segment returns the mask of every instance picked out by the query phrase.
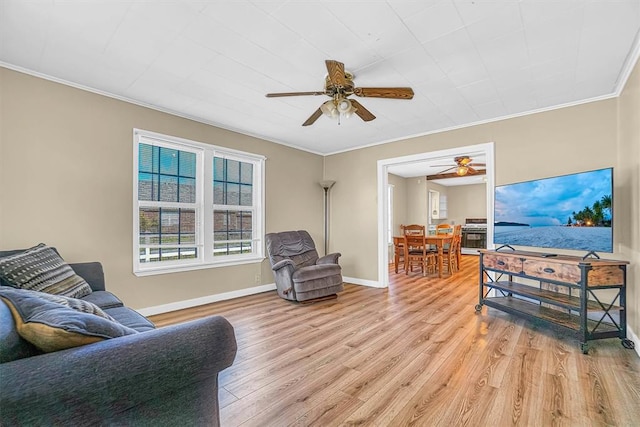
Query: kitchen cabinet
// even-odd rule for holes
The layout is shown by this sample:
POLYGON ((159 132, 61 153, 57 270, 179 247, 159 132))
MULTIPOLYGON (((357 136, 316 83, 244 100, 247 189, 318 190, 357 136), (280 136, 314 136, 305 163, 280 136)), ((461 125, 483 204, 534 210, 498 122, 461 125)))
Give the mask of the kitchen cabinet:
POLYGON ((438 191, 433 190, 429 190, 429 210, 431 219, 447 219, 447 196, 442 194, 438 191))

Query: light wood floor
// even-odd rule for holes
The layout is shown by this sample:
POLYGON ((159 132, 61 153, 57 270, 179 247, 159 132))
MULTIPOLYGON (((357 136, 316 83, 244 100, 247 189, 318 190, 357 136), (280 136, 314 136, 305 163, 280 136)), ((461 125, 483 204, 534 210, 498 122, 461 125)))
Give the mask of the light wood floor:
POLYGON ((618 339, 591 341, 589 355, 583 355, 576 340, 556 333, 487 307, 478 315, 474 309, 478 296, 478 260, 476 256, 463 256, 462 271, 449 278, 424 278, 417 274, 391 273, 391 284, 387 290, 347 284, 337 300, 301 305, 281 300, 274 291, 153 317, 158 327, 211 314, 223 315, 234 325, 239 351, 234 364, 220 374, 221 421, 223 426, 330 426, 334 425, 417 426, 640 426, 640 359, 634 351, 623 348, 618 339))

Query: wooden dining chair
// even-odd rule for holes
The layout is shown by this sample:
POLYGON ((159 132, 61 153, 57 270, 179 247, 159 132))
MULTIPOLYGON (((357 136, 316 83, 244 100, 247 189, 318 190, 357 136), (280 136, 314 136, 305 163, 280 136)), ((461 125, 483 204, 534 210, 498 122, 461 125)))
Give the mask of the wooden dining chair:
MULTIPOLYGON (((406 269, 405 254, 405 240, 401 238, 394 237, 394 267, 395 273, 398 273, 400 264, 406 269)), ((425 226, 417 224, 412 224, 408 225, 400 224, 400 231, 402 236, 407 234, 412 235, 425 235, 425 226)))
POLYGON ((413 224, 409 225, 401 225, 401 230, 403 235, 423 235, 424 237, 425 233, 426 227, 423 225, 416 224, 413 224))
MULTIPOLYGON (((422 225, 416 224, 410 224, 408 225, 401 225, 402 236, 410 235, 408 236, 424 236, 426 232, 426 227, 422 225)), ((414 255, 411 260, 408 260, 406 251, 407 245, 405 238, 403 241, 403 259, 405 260, 404 267, 406 273, 408 268, 413 269, 413 265, 416 264, 418 254, 414 253, 414 255)), ((408 249, 414 252, 418 250, 416 247, 408 249)))
POLYGON ((429 246, 426 241, 426 237, 423 232, 422 234, 405 234, 404 239, 404 247, 405 253, 404 257, 405 261, 405 274, 412 272, 414 266, 419 266, 423 276, 427 273, 431 273, 435 272, 436 258, 437 260, 435 253, 429 249, 429 246))
POLYGON ((450 275, 458 271, 460 267, 460 262, 461 240, 462 235, 461 230, 461 225, 455 225, 453 228, 452 239, 452 243, 447 247, 443 249, 443 270, 445 265, 450 275))
POLYGON ((438 224, 436 227, 436 234, 449 234, 453 228, 450 224, 442 223, 444 224, 438 224))
POLYGON ((393 237, 394 251, 394 265, 395 273, 397 274, 399 270, 399 266, 401 262, 404 269, 405 254, 404 251, 404 237, 395 236, 393 237))
POLYGON ((455 253, 456 261, 456 270, 460 270, 461 256, 461 251, 462 229, 462 225, 455 225, 454 228, 453 233, 456 238, 456 245, 457 245, 455 253))

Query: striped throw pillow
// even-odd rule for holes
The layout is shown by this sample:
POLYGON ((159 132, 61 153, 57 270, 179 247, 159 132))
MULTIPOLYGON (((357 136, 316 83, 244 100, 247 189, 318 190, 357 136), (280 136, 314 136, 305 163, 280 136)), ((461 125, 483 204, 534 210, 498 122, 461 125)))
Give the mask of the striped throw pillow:
POLYGON ((21 253, 0 258, 0 277, 12 287, 42 292, 74 298, 80 298, 91 293, 91 288, 85 280, 76 274, 73 270, 58 254, 53 248, 42 243, 21 253))
POLYGON ((89 314, 93 314, 111 321, 116 321, 116 320, 95 304, 86 300, 41 292, 26 290, 23 289, 19 292, 25 292, 27 296, 35 297, 73 309, 77 311, 89 314))

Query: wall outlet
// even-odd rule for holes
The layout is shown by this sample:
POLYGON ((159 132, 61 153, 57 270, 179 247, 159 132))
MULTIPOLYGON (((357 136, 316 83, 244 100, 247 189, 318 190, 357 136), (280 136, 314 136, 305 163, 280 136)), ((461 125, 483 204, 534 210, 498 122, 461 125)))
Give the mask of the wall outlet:
POLYGON ((255 274, 255 279, 254 277, 255 284, 260 284, 261 282, 261 275, 259 274, 255 274))

